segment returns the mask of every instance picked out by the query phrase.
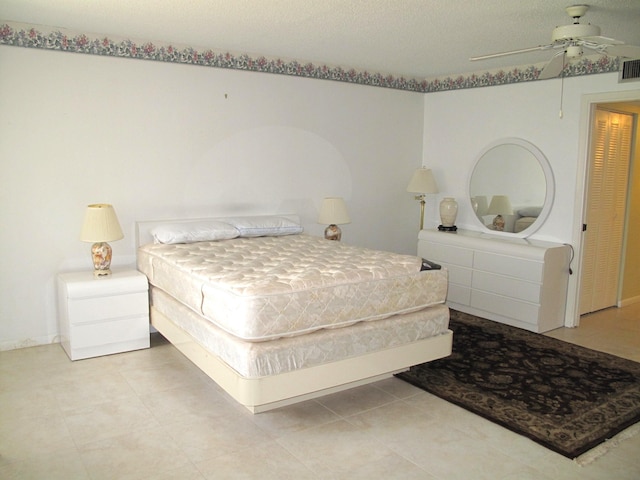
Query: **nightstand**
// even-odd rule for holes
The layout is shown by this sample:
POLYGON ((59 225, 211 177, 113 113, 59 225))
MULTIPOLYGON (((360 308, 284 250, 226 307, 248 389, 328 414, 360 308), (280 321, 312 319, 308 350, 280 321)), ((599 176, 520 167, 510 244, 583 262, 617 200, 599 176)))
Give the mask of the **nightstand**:
POLYGON ((97 277, 90 271, 62 273, 58 275, 58 319, 62 346, 71 360, 75 360, 146 348, 150 346, 149 323, 148 282, 145 275, 135 270, 114 270, 112 274, 104 277, 97 277))

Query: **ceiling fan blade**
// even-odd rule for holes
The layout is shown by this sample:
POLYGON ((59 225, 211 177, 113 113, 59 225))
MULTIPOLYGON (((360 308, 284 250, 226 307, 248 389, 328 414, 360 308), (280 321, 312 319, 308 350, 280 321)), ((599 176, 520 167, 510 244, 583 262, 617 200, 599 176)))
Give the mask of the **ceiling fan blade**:
POLYGON ((583 42, 599 45, 620 45, 624 43, 624 42, 612 38, 601 36, 587 36, 579 38, 579 41, 585 41, 583 42))
POLYGON ((563 51, 554 56, 547 64, 540 73, 538 77, 539 81, 540 80, 548 79, 556 77, 563 71, 565 64, 565 52, 563 51))
POLYGON ((517 54, 530 52, 535 51, 551 49, 555 45, 551 44, 548 45, 543 45, 505 52, 501 52, 485 55, 473 57, 470 57, 470 61, 475 61, 488 59, 517 54))
POLYGON ((640 46, 628 45, 612 45, 606 47, 605 52, 609 55, 631 58, 640 58, 640 46))

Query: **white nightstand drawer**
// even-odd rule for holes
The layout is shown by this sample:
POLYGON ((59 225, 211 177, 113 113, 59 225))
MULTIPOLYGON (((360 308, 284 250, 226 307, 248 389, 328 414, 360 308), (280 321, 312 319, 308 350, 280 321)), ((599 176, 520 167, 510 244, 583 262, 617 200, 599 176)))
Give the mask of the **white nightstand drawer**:
POLYGON ((89 271, 63 273, 58 276, 63 283, 64 295, 70 299, 91 298, 101 296, 109 296, 148 291, 148 281, 145 275, 138 271, 134 270, 122 270, 114 269, 113 274, 101 277, 96 277, 89 271))
POLYGON ((105 322, 81 325, 73 330, 71 341, 73 342, 74 348, 81 348, 99 345, 122 343, 141 338, 149 339, 149 330, 148 317, 142 316, 138 317, 123 318, 118 320, 112 320, 105 322))
POLYGON ((148 314, 148 296, 147 292, 121 295, 73 300, 69 300, 68 306, 69 312, 69 316, 71 323, 75 325, 109 319, 115 319, 126 316, 132 316, 148 314))

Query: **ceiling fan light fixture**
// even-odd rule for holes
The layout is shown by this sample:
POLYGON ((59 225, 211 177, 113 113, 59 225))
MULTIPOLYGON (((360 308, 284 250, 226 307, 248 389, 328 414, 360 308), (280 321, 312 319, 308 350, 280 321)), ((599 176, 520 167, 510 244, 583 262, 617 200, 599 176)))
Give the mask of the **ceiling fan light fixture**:
POLYGON ((571 45, 567 47, 566 53, 566 57, 571 60, 574 60, 580 58, 583 54, 583 50, 581 46, 579 45, 571 45))

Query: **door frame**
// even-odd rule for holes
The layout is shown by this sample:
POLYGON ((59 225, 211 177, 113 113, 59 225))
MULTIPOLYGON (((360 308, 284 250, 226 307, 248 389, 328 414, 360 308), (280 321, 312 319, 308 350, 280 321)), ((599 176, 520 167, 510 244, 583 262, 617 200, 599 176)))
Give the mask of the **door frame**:
POLYGON ((630 101, 640 101, 640 90, 586 94, 582 96, 579 131, 578 158, 578 163, 574 205, 578 208, 572 220, 572 244, 574 251, 574 265, 568 288, 567 299, 567 309, 565 317, 565 327, 577 327, 580 322, 579 303, 581 287, 582 259, 584 234, 581 228, 586 221, 586 208, 591 148, 591 129, 594 113, 598 104, 603 103, 625 102, 630 101))

